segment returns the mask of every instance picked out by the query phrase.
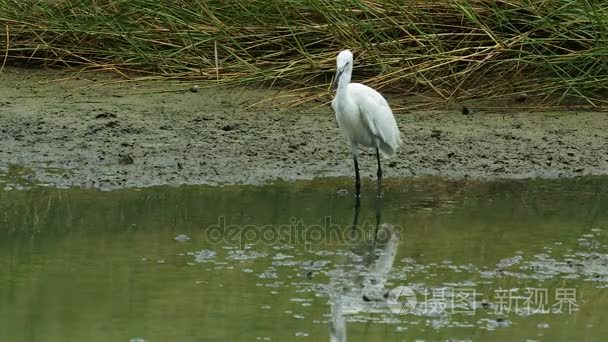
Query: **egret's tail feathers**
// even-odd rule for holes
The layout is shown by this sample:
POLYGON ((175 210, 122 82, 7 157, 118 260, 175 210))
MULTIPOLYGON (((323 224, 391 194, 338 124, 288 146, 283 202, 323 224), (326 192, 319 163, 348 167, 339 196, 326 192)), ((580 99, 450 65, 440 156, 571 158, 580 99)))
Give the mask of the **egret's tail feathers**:
POLYGON ((378 147, 383 156, 389 158, 395 155, 396 151, 399 146, 403 144, 401 137, 398 134, 392 142, 388 143, 381 141, 378 147))

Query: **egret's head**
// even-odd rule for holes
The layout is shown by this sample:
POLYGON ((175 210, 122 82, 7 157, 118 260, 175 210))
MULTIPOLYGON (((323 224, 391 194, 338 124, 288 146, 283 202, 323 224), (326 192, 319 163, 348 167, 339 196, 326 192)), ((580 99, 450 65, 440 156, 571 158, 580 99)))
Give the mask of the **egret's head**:
POLYGON ((349 50, 343 50, 338 54, 337 59, 337 69, 338 73, 342 72, 348 68, 349 66, 352 70, 353 57, 353 53, 349 50))
POLYGON ((353 63, 353 55, 350 50, 343 50, 338 54, 337 59, 337 73, 334 85, 336 89, 343 73, 344 74, 348 75, 345 81, 347 85, 350 80, 350 76, 352 71, 353 63))

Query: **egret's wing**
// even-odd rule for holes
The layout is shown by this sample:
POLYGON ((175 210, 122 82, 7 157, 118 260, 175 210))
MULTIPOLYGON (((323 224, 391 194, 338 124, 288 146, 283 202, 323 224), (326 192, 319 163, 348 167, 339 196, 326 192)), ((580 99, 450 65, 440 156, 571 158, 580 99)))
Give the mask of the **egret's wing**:
POLYGON ((362 121, 372 134, 380 140, 381 144, 381 148, 383 153, 389 156, 393 154, 396 149, 401 143, 401 139, 399 135, 399 131, 393 114, 387 102, 381 94, 369 87, 359 84, 349 84, 352 85, 354 96, 358 105, 362 121))

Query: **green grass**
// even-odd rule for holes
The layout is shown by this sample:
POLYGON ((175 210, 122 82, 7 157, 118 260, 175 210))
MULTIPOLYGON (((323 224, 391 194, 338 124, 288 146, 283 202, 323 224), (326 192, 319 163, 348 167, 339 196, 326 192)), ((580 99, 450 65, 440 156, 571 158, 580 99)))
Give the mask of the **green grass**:
POLYGON ((10 61, 20 60, 39 65, 79 67, 83 70, 110 70, 128 78, 179 78, 224 83, 283 85, 309 89, 319 96, 326 96, 333 77, 336 53, 343 48, 353 49, 356 60, 354 79, 386 91, 429 94, 445 102, 475 98, 501 98, 524 92, 557 104, 582 103, 593 107, 607 103, 604 86, 608 81, 608 2, 596 0, 512 0, 502 1, 468 0, 454 1, 348 0, 344 1, 326 0, 214 0, 0 0, 0 58, 10 61))

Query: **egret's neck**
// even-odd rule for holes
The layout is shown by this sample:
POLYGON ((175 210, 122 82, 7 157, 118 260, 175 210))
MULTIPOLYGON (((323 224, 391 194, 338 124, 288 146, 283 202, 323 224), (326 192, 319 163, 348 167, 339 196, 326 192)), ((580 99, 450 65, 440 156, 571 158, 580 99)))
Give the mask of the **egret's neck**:
POLYGON ((338 81, 337 93, 340 94, 340 93, 344 93, 344 91, 351 80, 352 69, 349 68, 342 73, 338 81))

